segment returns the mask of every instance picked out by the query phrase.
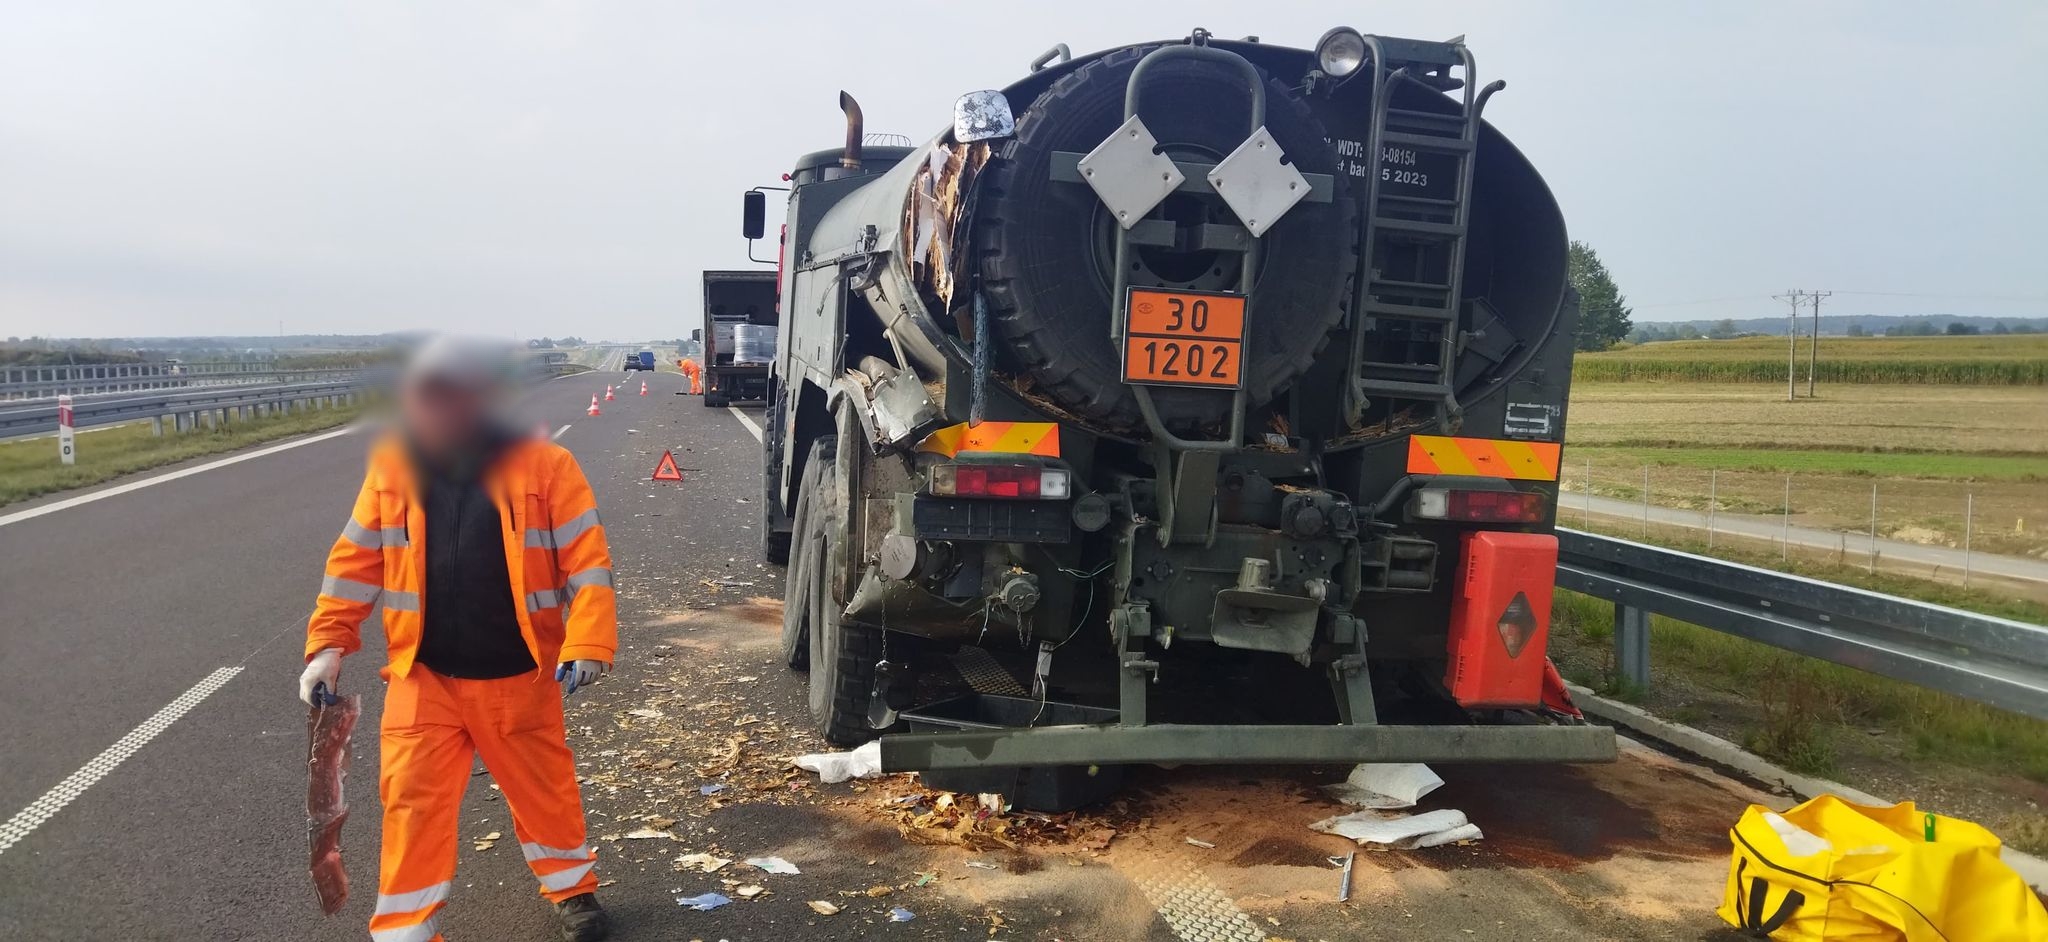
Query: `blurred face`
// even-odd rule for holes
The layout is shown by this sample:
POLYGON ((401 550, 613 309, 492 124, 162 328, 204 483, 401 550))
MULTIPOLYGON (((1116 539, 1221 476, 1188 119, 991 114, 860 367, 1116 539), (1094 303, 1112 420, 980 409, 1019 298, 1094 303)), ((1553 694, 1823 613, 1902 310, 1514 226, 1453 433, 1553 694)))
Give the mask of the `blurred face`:
POLYGON ((404 384, 400 397, 400 417, 406 434, 415 447, 430 457, 445 457, 474 444, 482 438, 488 419, 488 395, 483 391, 431 378, 419 378, 404 384))

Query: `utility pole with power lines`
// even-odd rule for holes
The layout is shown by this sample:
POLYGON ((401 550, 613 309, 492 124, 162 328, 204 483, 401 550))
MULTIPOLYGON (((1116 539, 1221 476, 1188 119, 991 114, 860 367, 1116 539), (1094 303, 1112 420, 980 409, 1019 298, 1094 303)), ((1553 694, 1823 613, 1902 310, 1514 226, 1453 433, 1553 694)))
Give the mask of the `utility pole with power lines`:
POLYGON ((1786 301, 1790 306, 1790 318, 1788 322, 1788 402, 1796 400, 1796 355, 1797 325, 1800 306, 1805 297, 1805 293, 1798 289, 1792 289, 1783 294, 1774 296, 1775 300, 1786 301))
POLYGON ((1821 300, 1832 295, 1832 291, 1816 291, 1808 294, 1808 299, 1811 303, 1813 312, 1812 329, 1809 352, 1808 391, 1809 398, 1815 398, 1815 380, 1817 368, 1817 355, 1821 300))

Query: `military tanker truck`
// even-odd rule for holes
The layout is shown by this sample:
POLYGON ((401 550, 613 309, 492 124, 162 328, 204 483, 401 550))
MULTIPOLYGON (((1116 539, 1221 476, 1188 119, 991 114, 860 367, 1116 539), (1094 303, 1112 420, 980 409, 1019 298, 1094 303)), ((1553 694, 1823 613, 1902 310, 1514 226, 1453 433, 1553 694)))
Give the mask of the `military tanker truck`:
MULTIPOLYGON (((954 770, 1157 762, 1602 761, 1616 754, 1612 731, 1584 723, 1545 653, 1556 555, 1554 521, 1576 315, 1561 211, 1534 166, 1481 115, 1503 82, 1480 86, 1465 44, 1374 36, 1338 27, 1307 49, 1193 34, 1075 57, 1059 45, 1008 87, 962 94, 947 129, 916 147, 875 144, 854 98, 841 92, 845 141, 795 161, 777 255, 779 331, 764 438, 764 552, 788 568, 782 657, 809 675, 811 712, 827 738, 848 745, 880 735, 887 770, 954 770), (976 720, 919 724, 948 658, 1014 687, 976 720)), ((765 186, 745 195, 745 236, 767 236, 765 186)))

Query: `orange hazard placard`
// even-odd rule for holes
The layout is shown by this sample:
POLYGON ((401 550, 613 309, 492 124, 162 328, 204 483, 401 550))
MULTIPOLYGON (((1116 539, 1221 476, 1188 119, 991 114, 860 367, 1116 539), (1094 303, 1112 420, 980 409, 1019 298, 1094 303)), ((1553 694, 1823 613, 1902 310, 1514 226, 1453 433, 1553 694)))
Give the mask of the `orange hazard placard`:
POLYGON ((1408 473, 1471 476, 1509 479, 1554 481, 1558 479, 1561 445, 1553 442, 1501 440, 1415 435, 1410 437, 1407 467, 1408 473))
POLYGON ((652 481, 672 481, 681 482, 683 477, 671 451, 665 451, 652 475, 652 481))
POLYGON ((1129 293, 1123 352, 1123 381, 1127 383, 1235 388, 1241 385, 1245 298, 1237 294, 1132 288, 1129 293))

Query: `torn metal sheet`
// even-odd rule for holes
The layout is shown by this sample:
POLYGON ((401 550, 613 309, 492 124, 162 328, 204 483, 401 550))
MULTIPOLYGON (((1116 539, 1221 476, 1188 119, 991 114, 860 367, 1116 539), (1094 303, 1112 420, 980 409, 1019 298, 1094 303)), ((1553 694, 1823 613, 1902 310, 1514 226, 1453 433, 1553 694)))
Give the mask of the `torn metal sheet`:
POLYGON ((349 814, 343 787, 351 760, 350 738, 361 713, 361 695, 335 696, 318 687, 308 717, 308 763, 307 828, 310 873, 323 912, 329 916, 339 912, 347 899, 349 886, 340 851, 340 831, 349 814))
POLYGON ((906 370, 894 373, 871 388, 871 408, 881 440, 898 447, 908 447, 939 426, 941 415, 927 389, 914 372, 906 370))
POLYGON ((1369 810, 1325 819, 1310 825, 1312 830, 1348 838, 1361 844, 1376 843, 1399 849, 1417 849, 1468 840, 1478 840, 1483 836, 1479 828, 1470 823, 1463 811, 1443 809, 1415 815, 1388 815, 1369 810))
POLYGON ((1324 789, 1334 798, 1347 804, 1374 809, 1399 809, 1413 807, 1420 798, 1445 784, 1425 763, 1363 763, 1354 768, 1345 782, 1328 786, 1324 789))
POLYGON ((987 142, 952 144, 935 142, 928 151, 904 207, 902 251, 916 268, 922 286, 938 298, 941 310, 951 310, 962 263, 965 233, 960 223, 968 217, 967 208, 973 184, 992 153, 987 142))

